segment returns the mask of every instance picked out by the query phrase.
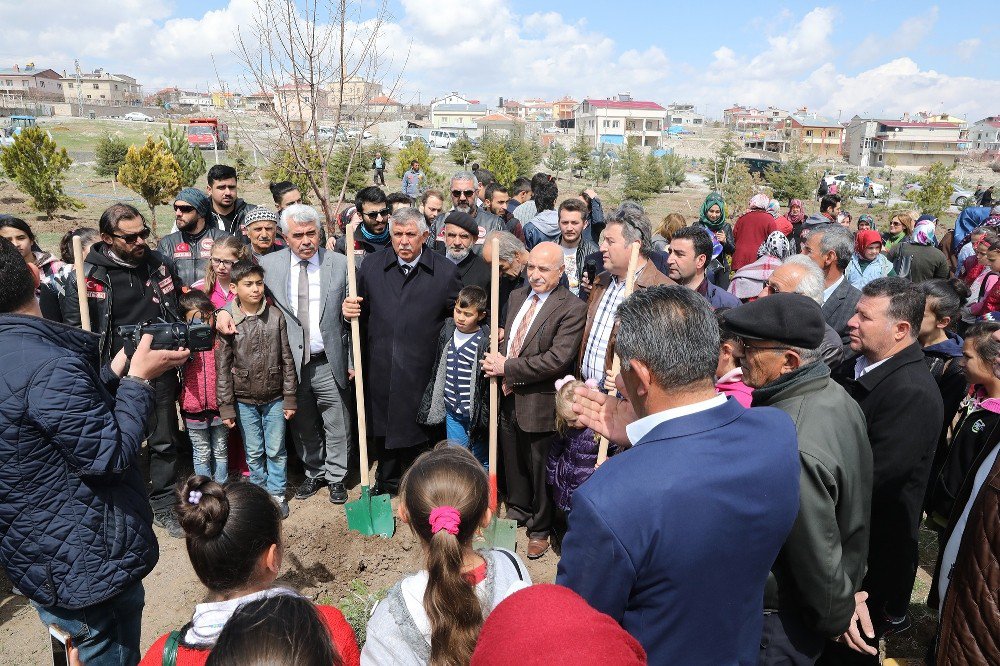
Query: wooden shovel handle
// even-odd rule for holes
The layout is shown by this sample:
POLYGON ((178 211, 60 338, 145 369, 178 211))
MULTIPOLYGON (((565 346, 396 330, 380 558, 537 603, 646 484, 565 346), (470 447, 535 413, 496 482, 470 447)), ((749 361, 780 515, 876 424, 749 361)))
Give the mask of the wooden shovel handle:
POLYGON ((88 332, 92 330, 87 294, 86 277, 84 273, 84 262, 82 240, 80 236, 73 236, 72 241, 74 260, 74 266, 77 278, 77 296, 80 313, 81 327, 88 332))
MULTIPOLYGON (((495 511, 497 506, 497 489, 496 480, 498 460, 498 418, 499 384, 497 377, 491 377, 489 391, 489 438, 488 459, 490 483, 489 507, 495 511)), ((494 237, 491 242, 491 282, 490 305, 490 352, 496 354, 499 349, 499 239, 494 237)))
MULTIPOLYGON (((634 292, 635 274, 637 270, 640 253, 640 243, 635 241, 632 245, 625 285, 624 296, 626 298, 634 292)), ((598 435, 597 440, 599 447, 597 461, 597 465, 602 464, 607 458, 609 443, 605 437, 598 435)), ((612 378, 616 378, 620 371, 620 357, 616 354, 613 358, 610 372, 608 377, 612 378)))
MULTIPOLYGON (((364 395, 363 365, 361 354, 360 325, 359 318, 355 317, 350 320, 354 369, 355 391, 358 414, 358 422, 360 465, 360 474, 362 486, 369 487, 369 464, 367 444, 367 431, 364 395)), ((348 295, 352 298, 357 298, 356 264, 353 243, 356 223, 350 223, 347 227, 347 239, 345 246, 348 268, 348 295)))

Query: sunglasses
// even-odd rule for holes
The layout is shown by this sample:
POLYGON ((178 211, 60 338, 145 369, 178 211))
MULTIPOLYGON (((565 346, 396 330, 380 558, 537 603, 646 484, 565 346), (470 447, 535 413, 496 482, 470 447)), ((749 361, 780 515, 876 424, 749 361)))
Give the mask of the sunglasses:
POLYGON ((369 212, 362 214, 370 220, 375 220, 380 217, 388 217, 391 212, 389 208, 385 208, 381 210, 369 212))
POLYGON ((110 234, 115 238, 121 239, 127 244, 134 244, 139 239, 145 240, 148 239, 152 232, 149 227, 144 227, 143 230, 137 233, 127 234, 110 234))
POLYGON ((475 194, 476 190, 470 189, 465 190, 452 190, 451 195, 456 198, 463 198, 461 197, 469 198, 475 194))
POLYGON ((174 210, 185 214, 189 213, 195 210, 195 207, 191 206, 181 205, 175 204, 173 207, 174 210))

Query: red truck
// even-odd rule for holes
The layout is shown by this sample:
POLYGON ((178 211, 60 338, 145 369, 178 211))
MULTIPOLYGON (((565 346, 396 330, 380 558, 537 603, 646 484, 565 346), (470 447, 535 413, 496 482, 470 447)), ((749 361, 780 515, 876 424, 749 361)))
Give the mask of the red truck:
POLYGON ((223 150, 227 149, 229 136, 228 125, 219 122, 218 118, 190 118, 187 130, 187 139, 190 145, 203 149, 217 148, 223 150))

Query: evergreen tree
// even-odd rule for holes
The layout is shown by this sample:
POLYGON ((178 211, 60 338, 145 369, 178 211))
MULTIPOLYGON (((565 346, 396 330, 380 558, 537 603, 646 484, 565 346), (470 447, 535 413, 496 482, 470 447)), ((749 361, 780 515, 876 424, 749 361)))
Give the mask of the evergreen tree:
POLYGON ((683 157, 673 153, 669 153, 662 156, 660 160, 660 164, 663 174, 663 185, 669 189, 680 187, 683 183, 686 177, 686 162, 683 157))
POLYGON ((664 176, 660 160, 650 154, 642 161, 640 169, 640 178, 639 183, 640 187, 646 194, 647 199, 659 194, 663 188, 664 184, 664 176))
POLYGON ((550 151, 546 161, 546 165, 548 169, 554 172, 557 178, 561 172, 566 170, 569 165, 569 153, 565 147, 559 142, 553 142, 550 147, 550 151))
POLYGON ((475 148, 464 131, 459 138, 452 146, 449 150, 450 156, 454 163, 464 169, 468 169, 468 163, 472 160, 475 153, 475 148))
POLYGON ((514 157, 509 150, 507 143, 492 136, 487 136, 482 141, 480 147, 482 155, 482 167, 492 172, 499 183, 509 188, 519 175, 518 167, 514 157))
POLYGON ((237 178, 239 182, 249 181, 254 175, 256 168, 252 162, 252 156, 246 149, 239 140, 238 137, 234 137, 232 142, 227 151, 227 158, 237 172, 237 178))
POLYGON ((916 206, 922 214, 927 214, 939 217, 948 207, 953 189, 954 177, 954 167, 949 167, 940 162, 935 162, 930 167, 928 171, 919 177, 920 189, 912 191, 906 195, 916 206))
POLYGON ((129 146, 125 160, 118 173, 118 182, 141 196, 149 206, 154 225, 156 221, 156 206, 165 203, 183 188, 183 172, 167 145, 161 140, 155 140, 149 136, 142 146, 129 146))
POLYGON ((427 174, 425 178, 430 179, 431 169, 430 165, 431 161, 430 149, 427 143, 421 139, 415 139, 397 153, 397 160, 394 169, 395 176, 400 179, 409 168, 413 160, 419 161, 422 170, 427 174))
POLYGON ((765 171, 765 179, 771 186, 774 198, 784 203, 792 199, 806 199, 811 198, 819 178, 814 171, 810 168, 808 160, 796 156, 776 168, 768 167, 765 171))
POLYGON ((188 141, 183 127, 174 125, 169 122, 163 133, 163 138, 168 149, 181 169, 182 175, 182 187, 194 186, 207 172, 207 165, 200 148, 191 145, 188 141))
POLYGON ((572 147, 572 158, 573 170, 575 174, 581 177, 587 175, 591 168, 591 157, 592 149, 584 135, 580 134, 572 147))
POLYGON ((47 218, 51 218, 54 212, 61 209, 83 209, 83 204, 65 194, 63 184, 72 162, 64 148, 58 148, 55 142, 41 127, 24 127, 15 137, 13 144, 0 150, 0 169, 26 194, 31 197, 33 209, 46 213, 47 218))
POLYGON ((96 146, 96 161, 95 172, 97 176, 116 178, 119 169, 124 160, 130 145, 124 138, 115 136, 108 133, 100 138, 96 146))

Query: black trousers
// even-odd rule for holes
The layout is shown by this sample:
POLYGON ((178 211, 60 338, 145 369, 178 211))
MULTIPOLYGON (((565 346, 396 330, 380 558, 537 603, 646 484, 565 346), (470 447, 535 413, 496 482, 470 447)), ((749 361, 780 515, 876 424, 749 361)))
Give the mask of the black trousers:
POLYGON ((385 186, 384 169, 375 169, 374 180, 374 184, 379 185, 385 186))
POLYGON ((499 443, 506 488, 507 516, 525 526, 529 538, 546 538, 550 534, 553 518, 553 505, 546 481, 546 467, 549 450, 554 436, 553 432, 535 433, 523 431, 517 424, 514 409, 515 396, 506 396, 501 403, 499 426, 499 443))
POLYGON ((812 666, 821 655, 826 641, 822 636, 803 624, 800 613, 792 611, 765 613, 760 649, 759 666, 812 666))
POLYGON ((420 454, 428 450, 430 446, 427 442, 414 446, 398 449, 385 449, 385 437, 374 437, 371 452, 372 461, 377 459, 376 482, 380 492, 385 493, 397 494, 402 476, 420 454))
POLYGON ((153 414, 150 420, 147 441, 149 455, 150 505, 155 513, 171 509, 176 502, 175 489, 177 469, 178 448, 181 437, 179 428, 176 404, 179 384, 176 372, 168 371, 152 382, 155 393, 155 404, 153 414))

